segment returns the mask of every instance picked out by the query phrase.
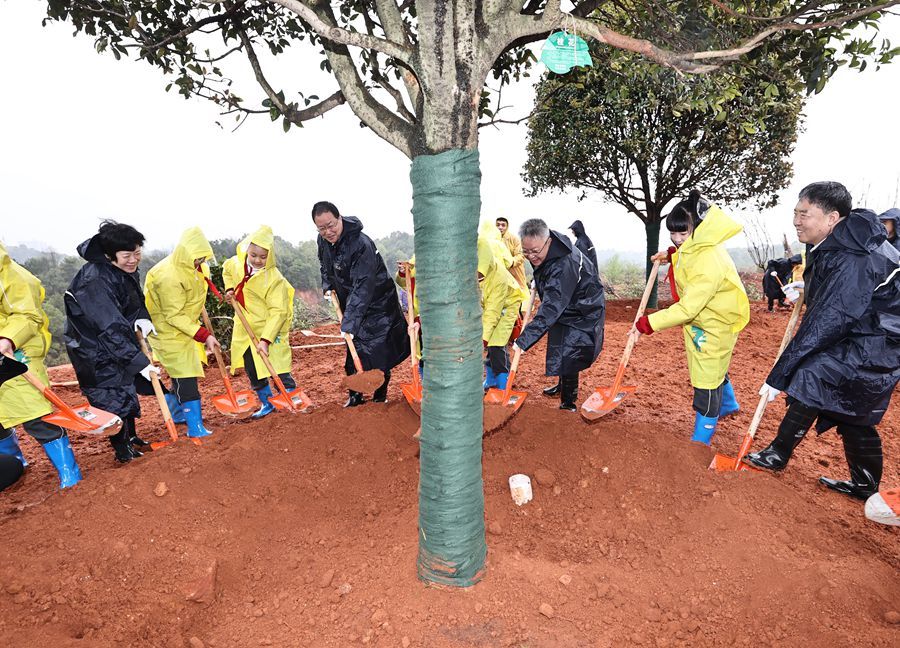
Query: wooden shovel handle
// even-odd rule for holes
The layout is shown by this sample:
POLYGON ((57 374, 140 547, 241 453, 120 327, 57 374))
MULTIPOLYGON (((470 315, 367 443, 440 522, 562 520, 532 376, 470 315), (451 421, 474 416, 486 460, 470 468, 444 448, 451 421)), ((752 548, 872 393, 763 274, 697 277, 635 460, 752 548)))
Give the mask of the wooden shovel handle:
MULTIPOLYGON (((236 299, 232 299, 231 303, 241 323, 254 345, 258 348, 259 339, 254 332, 246 318, 241 305, 236 299)), ((280 393, 288 396, 288 392, 280 378, 269 360, 268 353, 258 352, 266 367, 272 379, 280 393)), ((292 410, 296 409, 292 400, 288 397, 289 404, 292 410)))
MULTIPOLYGON (((155 372, 150 372, 150 380, 164 420, 164 423, 171 440, 174 442, 178 439, 177 431, 173 422, 169 408, 165 400, 165 396, 162 389, 159 378, 155 372)), ((152 364, 152 356, 145 339, 141 331, 137 329, 136 334, 141 350, 147 358, 148 362, 152 364)))
MULTIPOLYGON (((661 261, 657 260, 653 265, 644 290, 633 324, 635 326, 645 312, 654 285, 658 280, 658 273, 661 261)), ((629 335, 611 390, 613 394, 617 393, 624 377, 624 373, 633 351, 636 341, 636 336, 629 335)))
MULTIPOLYGON (((352 339, 344 337, 344 339, 350 352, 355 367, 358 373, 362 373, 364 371, 353 341, 352 339)), ((340 324, 342 323, 343 315, 337 295, 334 291, 331 291, 332 301, 340 324)))
MULTIPOLYGON (((761 422, 768 403, 768 395, 762 395, 759 402, 749 428, 740 447, 735 463, 735 470, 739 470, 739 467, 743 458, 747 453, 752 445, 756 432, 761 422)), ((804 294, 801 293, 800 298, 796 301, 773 365, 777 363, 791 339, 801 311, 804 300, 804 294)))
MULTIPOLYGON (((504 397, 503 401, 505 404, 509 400, 522 353, 521 349, 517 347, 513 357, 507 382, 507 386, 504 392, 504 397)), ((534 304, 536 300, 536 289, 534 286, 530 292, 528 304, 523 322, 522 329, 526 327, 530 321, 534 304)))
MULTIPOLYGON (((416 331, 410 334, 410 362, 412 378, 412 382, 416 391, 418 391, 419 382, 417 354, 418 338, 418 332, 416 331)), ((414 290, 411 286, 412 282, 411 277, 407 274, 407 285, 411 287, 406 290, 408 306, 407 311, 407 319, 408 327, 412 332, 415 324, 414 307, 414 290)))
MULTIPOLYGON (((237 408, 237 403, 229 375, 227 371, 220 347, 216 346, 214 349, 214 353, 223 381, 227 394, 233 405, 237 408)), ((201 318, 205 328, 212 334, 213 328, 205 306, 201 309, 201 318)))

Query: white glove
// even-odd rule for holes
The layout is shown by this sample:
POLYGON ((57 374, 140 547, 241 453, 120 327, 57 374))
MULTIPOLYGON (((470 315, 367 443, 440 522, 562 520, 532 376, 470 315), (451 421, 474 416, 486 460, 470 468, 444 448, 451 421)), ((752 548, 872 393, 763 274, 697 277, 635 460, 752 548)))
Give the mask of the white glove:
POLYGON ((341 337, 345 339, 346 340, 350 340, 351 342, 354 338, 354 336, 352 333, 341 331, 341 337))
POLYGON ((523 350, 514 342, 512 346, 513 353, 518 352, 519 352, 523 354, 526 352, 523 350))
POLYGON ((796 302, 800 296, 800 291, 804 289, 805 285, 805 281, 798 281, 782 285, 782 291, 787 299, 792 303, 796 302))
POLYGON ((140 371, 140 375, 144 377, 146 380, 151 381, 151 375, 156 374, 154 375, 159 376, 160 372, 159 368, 152 364, 148 364, 145 368, 140 371))
POLYGON ((134 324, 134 331, 140 331, 142 335, 146 338, 151 334, 156 334, 156 330, 150 319, 137 319, 134 324))
POLYGON ((771 386, 766 382, 759 390, 759 396, 767 396, 767 402, 773 402, 781 392, 781 391, 771 386))
POLYGON ((324 300, 330 304, 332 303, 332 293, 327 291, 324 295, 324 300))

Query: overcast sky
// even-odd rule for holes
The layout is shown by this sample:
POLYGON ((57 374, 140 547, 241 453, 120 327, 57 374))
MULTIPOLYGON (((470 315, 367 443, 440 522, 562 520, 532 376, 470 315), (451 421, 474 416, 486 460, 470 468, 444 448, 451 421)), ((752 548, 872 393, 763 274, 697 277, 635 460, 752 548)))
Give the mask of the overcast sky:
MULTIPOLYGON (((343 213, 361 216, 370 236, 383 236, 395 230, 413 231, 408 159, 367 130, 361 128, 346 105, 287 135, 264 116, 250 120, 236 132, 216 126, 217 113, 213 104, 162 91, 167 81, 150 66, 95 54, 90 37, 73 37, 70 25, 41 26, 44 2, 0 0, 0 57, 2 61, 4 98, 0 105, 0 239, 8 244, 38 242, 67 253, 95 231, 100 218, 112 218, 133 224, 147 236, 148 249, 169 248, 184 228, 198 223, 210 238, 237 236, 267 222, 284 238, 294 241, 315 237, 308 213, 316 200, 334 201, 343 213)), ((840 72, 823 93, 808 100, 806 126, 794 154, 795 182, 784 192, 781 206, 763 215, 774 238, 791 230, 789 220, 797 191, 808 182, 825 179, 840 180, 879 213, 891 205, 900 190, 900 61, 875 73, 840 72)), ((514 227, 525 218, 542 217, 559 230, 576 218, 583 219, 598 248, 643 249, 643 228, 637 219, 595 197, 578 203, 574 194, 525 198, 520 174, 525 158, 525 126, 481 130, 483 216, 507 216, 514 227)), ((324 97, 336 88, 330 77, 318 72, 316 55, 301 45, 289 71, 301 73, 313 92, 324 97)), ((514 103, 505 116, 517 118, 531 109, 530 83, 505 93, 505 103, 514 103)), ((900 43, 900 20, 892 19, 883 30, 900 43)), ((243 97, 257 96, 253 87, 245 86, 243 97)), ((238 69, 234 76, 246 79, 247 69, 238 69)))

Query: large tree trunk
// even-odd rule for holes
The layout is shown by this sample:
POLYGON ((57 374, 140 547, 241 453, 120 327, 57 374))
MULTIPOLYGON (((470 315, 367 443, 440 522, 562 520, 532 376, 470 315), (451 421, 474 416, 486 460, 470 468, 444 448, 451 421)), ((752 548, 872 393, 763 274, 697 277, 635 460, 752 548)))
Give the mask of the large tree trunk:
MULTIPOLYGON (((646 243, 646 260, 645 279, 649 279, 653 264, 650 258, 659 251, 659 245, 661 224, 661 220, 659 214, 652 214, 648 212, 645 223, 646 243)), ((658 304, 658 282, 654 282, 648 305, 649 308, 656 308, 658 304)))
POLYGON ((417 283, 424 347, 424 394, 420 446, 419 523, 418 575, 425 581, 464 587, 474 584, 482 577, 486 555, 482 469, 483 394, 481 388, 482 372, 481 311, 477 282, 476 240, 480 213, 480 168, 478 151, 453 149, 436 155, 415 156, 411 168, 417 283))

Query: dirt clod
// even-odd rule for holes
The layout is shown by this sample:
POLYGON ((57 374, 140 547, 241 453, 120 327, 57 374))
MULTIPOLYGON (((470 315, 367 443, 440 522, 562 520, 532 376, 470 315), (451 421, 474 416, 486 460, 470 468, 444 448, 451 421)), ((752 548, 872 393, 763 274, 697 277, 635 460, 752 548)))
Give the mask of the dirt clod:
POLYGON ((534 475, 538 484, 544 487, 553 487, 556 481, 556 477, 553 472, 548 469, 542 467, 535 470, 534 475))
POLYGON ((192 636, 189 641, 190 648, 205 648, 204 642, 196 636, 192 636))
POLYGON ((193 582, 185 588, 185 598, 189 601, 202 604, 209 604, 215 599, 218 564, 214 559, 202 572, 202 574, 193 582))
POLYGON ((553 607, 546 603, 542 603, 539 607, 540 614, 548 618, 553 618, 555 613, 553 607))
POLYGON ((169 489, 165 482, 162 481, 157 483, 154 489, 154 494, 158 497, 162 497, 166 495, 169 491, 169 489))
POLYGON ((892 610, 885 613, 884 616, 885 621, 890 624, 900 624, 900 612, 892 610))
POLYGON ((335 574, 335 570, 329 569, 320 576, 319 583, 320 588, 326 588, 330 586, 334 578, 335 574))

